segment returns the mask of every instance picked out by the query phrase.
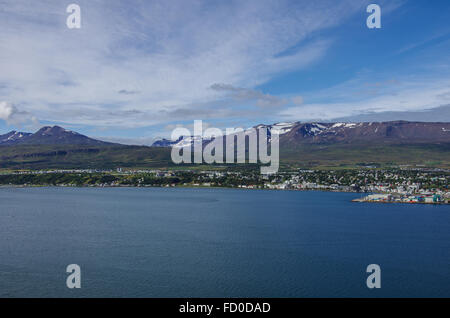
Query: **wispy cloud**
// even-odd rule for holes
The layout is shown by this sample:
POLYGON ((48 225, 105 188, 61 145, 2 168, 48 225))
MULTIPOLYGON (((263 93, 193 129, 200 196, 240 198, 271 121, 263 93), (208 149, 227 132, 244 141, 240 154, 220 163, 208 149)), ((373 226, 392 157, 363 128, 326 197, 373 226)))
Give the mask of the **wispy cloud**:
POLYGON ((133 138, 117 137, 105 137, 99 136, 101 137, 94 136, 94 138, 100 140, 108 142, 117 143, 127 145, 146 146, 150 146, 159 138, 153 137, 137 137, 133 138))
MULTIPOLYGON (((70 126, 110 129, 115 128, 130 129, 158 125, 162 127, 186 120, 199 119, 247 123, 257 120, 322 120, 382 112, 418 112, 450 103, 449 76, 419 78, 412 76, 384 76, 348 79, 341 77, 338 85, 310 92, 303 92, 300 86, 294 94, 275 94, 259 87, 263 84, 288 72, 306 70, 329 63, 333 48, 339 44, 339 38, 330 32, 356 15, 362 21, 357 25, 364 27, 365 7, 370 0, 322 1, 255 0, 241 1, 212 1, 206 0, 176 1, 100 1, 78 0, 81 10, 82 28, 69 30, 66 26, 66 4, 59 1, 41 0, 37 6, 33 1, 0 0, 0 101, 0 118, 10 124, 28 124, 42 121, 70 126)), ((449 35, 447 30, 436 38, 413 43, 398 52, 406 53, 435 41, 445 43, 443 35, 449 35)), ((383 17, 397 9, 404 1, 379 1, 383 9, 383 17)), ((437 61, 445 65, 448 71, 448 58, 437 61)), ((349 54, 347 64, 353 58, 349 54)))
POLYGON ((119 90, 118 93, 118 94, 131 95, 139 94, 140 93, 139 91, 131 90, 121 89, 123 90, 119 90))
POLYGON ((235 87, 247 87, 246 93, 255 94, 256 106, 265 107, 283 105, 283 98, 264 94, 259 96, 253 88, 282 72, 296 70, 312 65, 323 57, 332 44, 330 39, 309 40, 314 33, 334 27, 356 12, 362 10, 366 1, 324 1, 319 3, 308 1, 236 1, 216 2, 195 0, 191 1, 77 1, 81 8, 82 28, 69 30, 66 26, 65 4, 58 1, 40 1, 38 6, 32 1, 2 0, 0 15, 0 82, 9 84, 1 92, 0 97, 22 106, 24 111, 35 114, 38 119, 53 122, 109 127, 140 127, 168 121, 167 115, 181 109, 195 111, 201 109, 200 105, 221 103, 223 98, 218 91, 209 88, 216 83, 226 83, 235 87), (293 47, 302 48, 297 50, 289 50, 293 47))
POLYGON ((215 83, 210 88, 218 92, 225 93, 225 97, 230 97, 238 101, 254 101, 255 105, 262 107, 278 107, 286 104, 287 100, 279 97, 268 94, 265 94, 260 91, 252 89, 247 89, 238 87, 228 84, 223 84, 215 83))
POLYGON ((450 79, 446 78, 433 79, 427 78, 422 78, 421 80, 411 81, 399 81, 391 80, 383 82, 378 82, 367 85, 367 83, 357 86, 355 82, 351 81, 347 83, 323 92, 323 94, 335 94, 334 101, 347 100, 343 102, 315 103, 306 103, 300 106, 290 107, 279 112, 280 118, 295 118, 299 120, 331 120, 344 117, 356 117, 370 114, 373 119, 375 113, 395 112, 419 112, 439 107, 450 104, 450 79), (366 96, 347 96, 353 92, 347 88, 348 85, 354 86, 361 93, 361 87, 371 87, 381 89, 363 93, 366 96), (387 88, 384 90, 380 88, 387 88))

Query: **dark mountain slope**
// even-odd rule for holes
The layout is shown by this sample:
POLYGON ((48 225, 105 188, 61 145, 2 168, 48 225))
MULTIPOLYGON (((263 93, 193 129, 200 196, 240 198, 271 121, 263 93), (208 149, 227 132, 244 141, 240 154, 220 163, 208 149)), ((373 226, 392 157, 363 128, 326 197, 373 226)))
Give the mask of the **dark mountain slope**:
POLYGON ((391 122, 351 123, 305 123, 296 125, 287 133, 281 136, 280 141, 293 146, 305 143, 327 144, 332 143, 359 143, 384 144, 388 143, 407 144, 412 144, 428 142, 433 143, 450 142, 450 123, 407 122, 403 121, 395 121, 391 122))
POLYGON ((42 128, 34 134, 11 132, 5 135, 0 136, 0 145, 6 145, 10 146, 19 145, 112 145, 114 144, 90 138, 81 134, 68 130, 58 126, 47 126, 42 128), (7 138, 2 138, 3 136, 7 136, 7 138))
POLYGON ((3 135, 0 135, 0 145, 13 144, 14 144, 21 140, 21 139, 29 137, 29 136, 33 134, 29 133, 28 133, 13 131, 10 132, 3 135))

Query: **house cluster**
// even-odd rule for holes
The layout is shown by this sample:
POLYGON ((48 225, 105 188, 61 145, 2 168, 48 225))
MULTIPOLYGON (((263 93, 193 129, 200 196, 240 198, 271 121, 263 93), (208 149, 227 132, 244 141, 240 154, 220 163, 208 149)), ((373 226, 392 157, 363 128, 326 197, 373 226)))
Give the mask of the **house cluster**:
POLYGON ((281 174, 264 183, 264 188, 273 189, 314 190, 353 192, 380 193, 368 196, 365 201, 382 202, 436 203, 448 203, 450 196, 449 182, 450 178, 448 171, 403 170, 391 171, 375 170, 327 171, 301 170, 299 173, 285 174, 281 174))
POLYGON ((390 202, 411 203, 425 203, 432 204, 449 203, 450 199, 450 193, 442 194, 438 194, 429 193, 425 194, 412 195, 392 194, 372 194, 367 196, 361 200, 356 201, 379 202, 386 202, 386 203, 390 202))

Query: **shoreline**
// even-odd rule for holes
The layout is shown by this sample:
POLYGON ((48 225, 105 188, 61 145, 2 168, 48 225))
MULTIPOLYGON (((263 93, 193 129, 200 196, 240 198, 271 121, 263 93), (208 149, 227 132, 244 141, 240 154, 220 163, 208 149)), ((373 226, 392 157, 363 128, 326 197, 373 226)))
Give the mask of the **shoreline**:
POLYGON ((236 187, 214 186, 157 186, 145 186, 127 185, 113 186, 109 185, 105 186, 93 185, 83 185, 79 186, 73 185, 0 185, 0 189, 3 188, 37 188, 42 187, 55 188, 178 188, 201 189, 227 189, 250 190, 259 190, 282 191, 315 191, 328 192, 351 193, 370 193, 368 192, 364 192, 348 191, 338 190, 316 189, 287 189, 265 188, 250 188, 236 187))
POLYGON ((405 201, 407 202, 395 201, 380 201, 370 200, 358 199, 354 199, 350 201, 352 202, 359 203, 371 203, 390 204, 409 204, 428 205, 450 205, 450 203, 440 202, 411 202, 405 201))
MULTIPOLYGON (((57 185, 0 185, 0 189, 29 188, 175 188, 198 189, 226 189, 249 190, 281 191, 300 191, 305 192, 312 191, 325 192, 348 193, 362 193, 366 194, 370 192, 345 191, 339 190, 317 189, 283 189, 261 188, 245 188, 239 187, 195 186, 146 186, 126 185, 114 186, 84 185, 79 186, 57 185)), ((363 198, 356 198, 351 200, 351 202, 358 203, 381 203, 390 204, 394 203, 401 204, 409 204, 432 205, 450 205, 450 203, 440 202, 407 202, 397 201, 387 201, 367 200, 363 198)))

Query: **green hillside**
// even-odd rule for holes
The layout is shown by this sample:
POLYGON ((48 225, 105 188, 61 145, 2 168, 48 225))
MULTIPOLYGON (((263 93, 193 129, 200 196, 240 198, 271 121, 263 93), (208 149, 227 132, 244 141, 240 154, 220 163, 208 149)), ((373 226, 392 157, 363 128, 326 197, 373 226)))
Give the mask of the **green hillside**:
POLYGON ((340 167, 343 168, 350 167, 400 165, 422 165, 432 167, 450 168, 450 143, 444 143, 442 144, 411 144, 388 145, 348 144, 318 145, 304 145, 298 148, 281 150, 281 165, 286 166, 312 168, 340 167))
POLYGON ((32 145, 28 146, 22 145, 20 146, 6 146, 0 147, 0 167, 4 169, 46 169, 65 168, 65 169, 78 168, 113 169, 119 167, 161 167, 166 166, 171 163, 170 158, 170 149, 164 148, 157 148, 134 146, 100 146, 60 145, 32 145))
MULTIPOLYGON (((174 165, 170 158, 170 148, 165 148, 134 146, 100 146, 60 145, 48 146, 38 145, 0 146, 0 169, 70 169, 74 168, 95 169, 114 169, 118 167, 129 168, 162 168, 167 167, 171 168, 182 167, 174 165)), ((281 168, 349 168, 365 166, 410 165, 423 165, 433 167, 450 168, 450 142, 445 144, 385 145, 349 144, 317 145, 305 145, 295 148, 281 148, 281 168)), ((234 165, 227 165, 227 167, 237 167, 234 165)), ((211 167, 202 164, 203 168, 211 167)))

